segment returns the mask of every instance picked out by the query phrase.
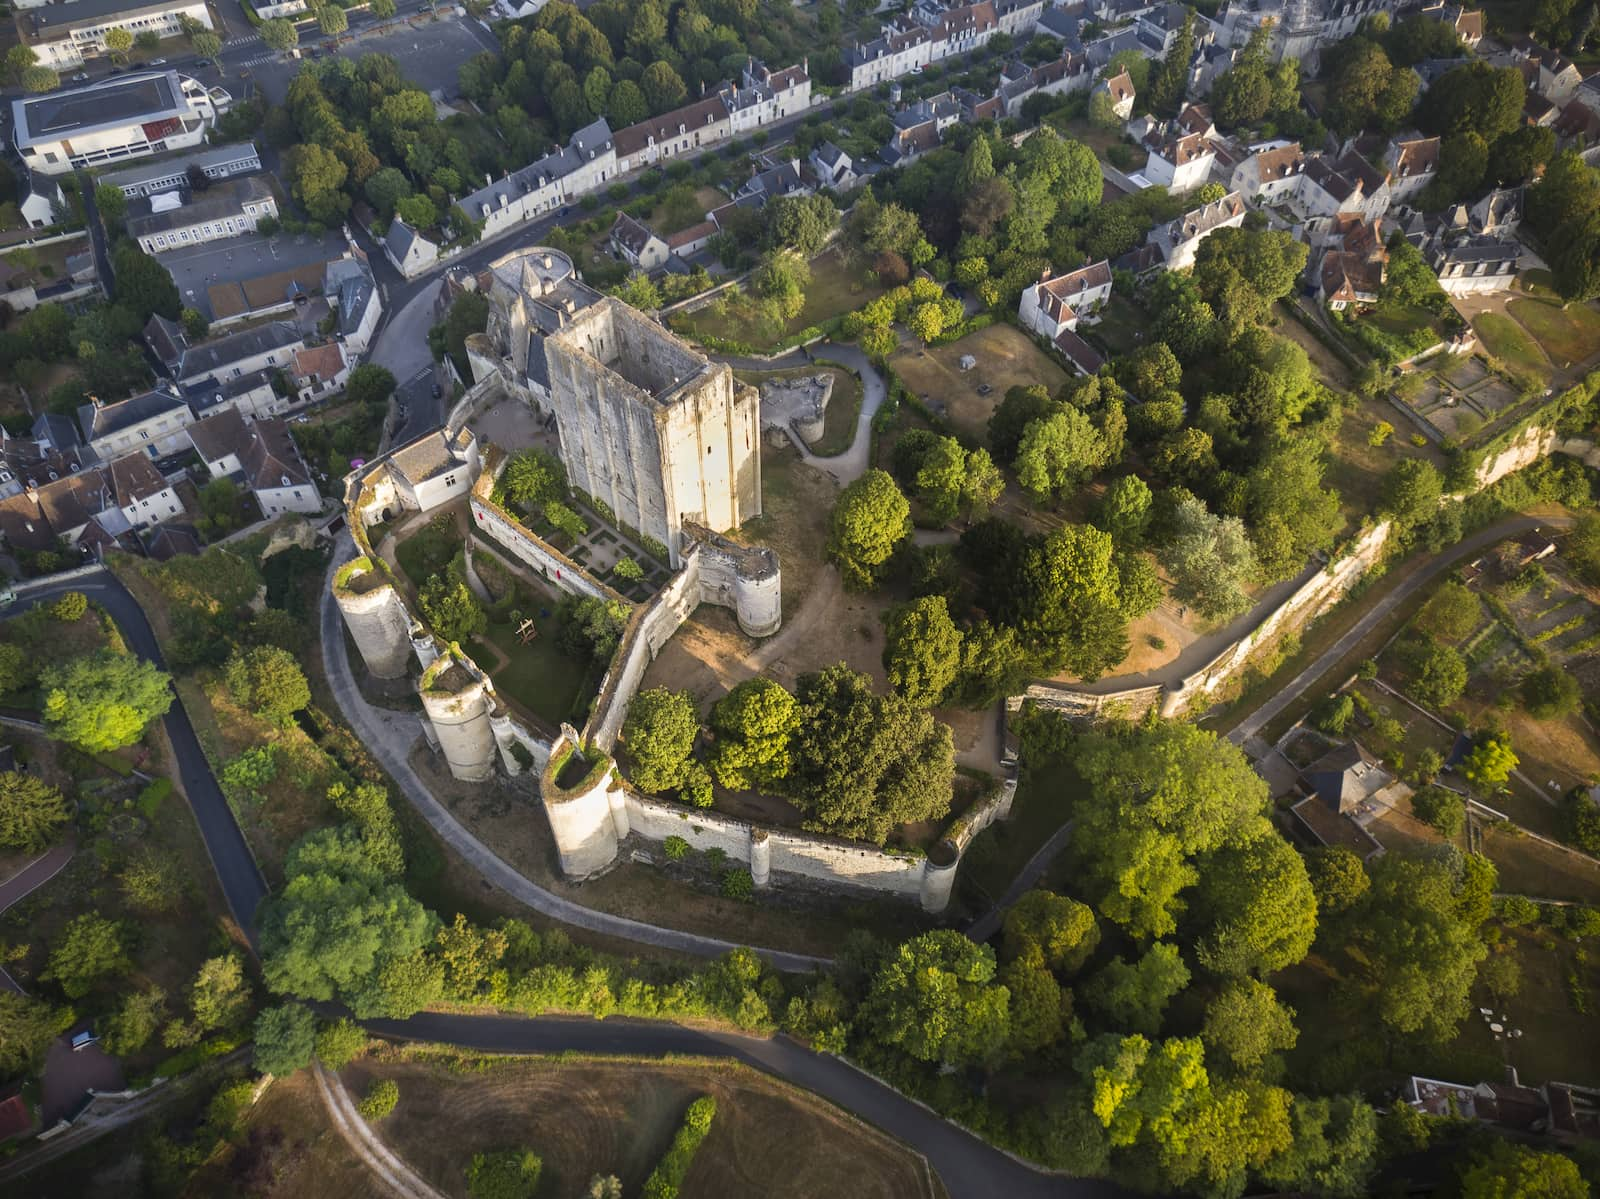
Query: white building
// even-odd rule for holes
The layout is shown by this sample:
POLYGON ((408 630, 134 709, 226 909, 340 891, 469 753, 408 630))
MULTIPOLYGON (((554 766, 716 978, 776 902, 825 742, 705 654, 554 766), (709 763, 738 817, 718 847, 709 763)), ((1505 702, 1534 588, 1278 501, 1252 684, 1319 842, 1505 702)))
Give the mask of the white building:
POLYGON ((636 269, 647 272, 653 271, 664 265, 671 252, 667 242, 646 225, 623 212, 619 212, 610 233, 610 240, 613 250, 624 260, 636 269))
POLYGON ((1250 202, 1260 205, 1270 205, 1298 194, 1305 163, 1300 144, 1296 142, 1259 150, 1251 154, 1235 167, 1228 186, 1250 202))
POLYGON ((166 39, 182 33, 181 18, 188 18, 209 29, 214 27, 206 0, 149 0, 143 4, 126 0, 75 0, 71 3, 32 8, 17 17, 17 28, 23 42, 36 52, 40 65, 59 70, 77 67, 106 53, 105 34, 114 29, 124 29, 134 36, 149 32, 166 39))
POLYGON ((26 167, 48 174, 63 174, 76 168, 126 160, 201 144, 230 99, 225 91, 210 92, 195 79, 170 70, 118 76, 95 84, 12 101, 14 144, 26 167))
POLYGON ((439 257, 439 246, 402 220, 395 218, 383 242, 386 255, 397 270, 408 279, 425 272, 437 262, 439 257))
POLYGON ((335 317, 335 328, 349 355, 362 355, 368 349, 383 311, 382 297, 365 254, 353 246, 344 257, 330 261, 326 266, 323 293, 335 317))
POLYGON ((300 402, 308 402, 328 395, 344 387, 352 365, 339 342, 329 342, 314 346, 303 347, 295 352, 292 361, 292 376, 300 402))
POLYGON ((619 171, 611 131, 603 118, 575 132, 568 145, 497 181, 487 180, 484 187, 461 198, 460 206, 472 219, 483 221, 485 239, 570 203, 614 178, 619 171))
POLYGON ((856 91, 895 79, 922 68, 932 61, 933 35, 929 29, 911 22, 887 24, 877 38, 865 43, 856 43, 843 49, 843 62, 850 72, 849 90, 856 91))
POLYGON ((1337 158, 1321 155, 1307 158, 1295 202, 1309 217, 1332 217, 1344 215, 1360 215, 1369 221, 1386 214, 1390 204, 1391 192, 1387 173, 1376 169, 1353 150, 1337 158))
POLYGON ((1217 229, 1242 226, 1247 210, 1242 198, 1236 193, 1231 192, 1222 198, 1189 211, 1173 221, 1157 227, 1150 235, 1150 243, 1160 251, 1166 271, 1181 270, 1192 266, 1200 243, 1217 229))
POLYGON ((819 187, 827 188, 842 192, 851 189, 859 179, 853 161, 847 153, 830 141, 825 141, 812 150, 808 161, 819 187))
POLYGON ((752 60, 745 67, 738 87, 729 84, 720 89, 728 110, 731 136, 739 136, 776 121, 780 121, 806 111, 811 104, 811 85, 808 72, 808 61, 775 72, 761 62, 752 60))
POLYGON ((1136 91, 1128 71, 1125 69, 1116 75, 1102 80, 1091 89, 1091 94, 1104 92, 1110 96, 1112 112, 1120 119, 1126 120, 1131 117, 1136 97, 1136 91))
POLYGON ((118 402, 104 403, 96 399, 78 407, 77 416, 84 444, 98 461, 110 461, 132 452, 141 452, 153 458, 176 452, 188 443, 184 430, 193 418, 188 405, 175 389, 159 388, 118 402))
POLYGON ((213 479, 230 478, 253 494, 264 516, 269 519, 287 512, 318 513, 323 504, 286 421, 271 418, 248 422, 237 411, 227 411, 189 426, 188 437, 213 479))
POLYGON ((1145 143, 1150 155, 1141 173, 1154 185, 1166 186, 1171 193, 1180 194, 1196 189, 1207 181, 1216 159, 1216 152, 1210 141, 1203 134, 1186 134, 1179 137, 1145 143))
POLYGON ((1426 259, 1438 277, 1440 287, 1451 297, 1506 291, 1513 287, 1523 249, 1518 241, 1479 236, 1474 236, 1458 241, 1437 241, 1424 250, 1426 259))
POLYGON ((1436 177, 1439 163, 1441 142, 1437 137, 1426 138, 1416 136, 1407 138, 1397 137, 1391 139, 1384 158, 1389 172, 1389 186, 1391 203, 1414 196, 1436 177))
POLYGON ((184 386, 194 386, 210 381, 223 381, 261 372, 292 368, 295 353, 304 348, 305 340, 297 325, 288 321, 277 320, 212 339, 191 347, 181 329, 163 318, 154 315, 144 331, 147 343, 173 379, 184 386))
POLYGON ((219 181, 202 192, 164 191, 130 200, 125 222, 128 233, 147 254, 158 254, 186 246, 253 233, 262 219, 278 216, 275 196, 263 177, 256 175, 219 181))
POLYGON ((66 201, 57 178, 29 169, 28 174, 28 187, 18 207, 29 228, 43 228, 57 223, 57 213, 66 211, 66 201))
POLYGON ((1023 289, 1018 314, 1021 324, 1053 342, 1064 331, 1075 331, 1080 322, 1096 322, 1099 318, 1099 311, 1110 296, 1113 284, 1111 267, 1107 261, 1103 260, 1069 273, 1052 277, 1048 269, 1040 282, 1023 289))
POLYGON ((119 187, 129 199, 189 187, 191 169, 196 169, 207 178, 214 181, 262 170, 262 165, 257 147, 251 141, 210 147, 145 163, 138 166, 101 174, 96 179, 97 184, 109 184, 119 187))

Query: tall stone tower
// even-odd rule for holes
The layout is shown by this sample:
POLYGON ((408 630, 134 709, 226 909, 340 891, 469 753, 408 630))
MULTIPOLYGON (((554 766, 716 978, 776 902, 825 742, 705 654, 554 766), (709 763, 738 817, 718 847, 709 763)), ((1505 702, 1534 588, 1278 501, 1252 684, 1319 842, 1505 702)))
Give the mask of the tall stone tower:
POLYGON ((346 564, 334 576, 334 594, 337 605, 370 673, 379 679, 397 679, 406 674, 413 651, 410 618, 389 580, 375 568, 369 559, 361 557, 346 564))
POLYGON ((761 512, 759 398, 756 390, 736 383, 727 364, 714 364, 654 322, 618 300, 608 298, 572 316, 565 326, 544 339, 552 406, 557 422, 563 460, 573 485, 608 505, 620 521, 667 545, 674 569, 681 564, 682 525, 690 521, 718 532, 734 529, 761 512))

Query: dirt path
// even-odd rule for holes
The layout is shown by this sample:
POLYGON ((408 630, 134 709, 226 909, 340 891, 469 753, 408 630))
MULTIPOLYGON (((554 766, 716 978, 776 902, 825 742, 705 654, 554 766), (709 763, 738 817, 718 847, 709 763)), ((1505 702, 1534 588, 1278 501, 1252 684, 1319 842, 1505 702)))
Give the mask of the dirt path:
POLYGON ((324 1106, 337 1131, 351 1149, 373 1173, 395 1193, 408 1199, 445 1199, 444 1195, 430 1186, 380 1140, 356 1109, 340 1079, 324 1070, 319 1062, 312 1067, 324 1106))

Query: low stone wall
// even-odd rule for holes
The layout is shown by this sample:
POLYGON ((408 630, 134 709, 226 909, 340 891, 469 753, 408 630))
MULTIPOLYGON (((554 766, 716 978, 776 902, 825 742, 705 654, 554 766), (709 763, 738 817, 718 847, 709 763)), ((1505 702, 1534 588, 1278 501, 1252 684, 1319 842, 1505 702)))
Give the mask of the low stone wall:
POLYGON ((1153 708, 1160 708, 1166 690, 1162 685, 1155 685, 1110 693, 1104 695, 1075 690, 1066 686, 1047 683, 1032 683, 1021 694, 1007 698, 1007 709, 1014 712, 1021 708, 1024 701, 1032 701, 1037 708, 1057 712, 1069 718, 1082 719, 1103 716, 1108 718, 1137 719, 1153 708))
POLYGON ((584 739, 609 753, 614 746, 629 704, 637 691, 647 668, 661 648, 692 613, 700 601, 699 560, 697 553, 685 554, 682 568, 647 604, 637 607, 629 621, 610 667, 601 682, 597 699, 584 731, 584 739))

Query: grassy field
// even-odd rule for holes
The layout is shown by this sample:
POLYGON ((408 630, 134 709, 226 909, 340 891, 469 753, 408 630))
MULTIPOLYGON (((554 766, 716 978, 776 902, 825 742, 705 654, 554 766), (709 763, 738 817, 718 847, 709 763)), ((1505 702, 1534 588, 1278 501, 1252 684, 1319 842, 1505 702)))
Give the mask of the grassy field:
POLYGON ((429 521, 395 546, 395 556, 401 568, 415 588, 420 588, 431 576, 445 572, 453 558, 462 548, 461 536, 447 517, 444 521, 429 521))
POLYGON ((885 291, 865 268, 848 266, 837 252, 828 251, 811 262, 812 280, 806 291, 805 303, 799 315, 777 328, 761 317, 758 300, 748 296, 729 303, 720 313, 714 305, 691 314, 681 329, 691 337, 699 333, 743 343, 758 348, 770 345, 785 337, 865 304, 885 291))
POLYGON ((891 365, 910 389, 937 411, 941 406, 959 434, 977 444, 987 444, 987 420, 1011 386, 1043 385, 1053 396, 1069 377, 1063 367, 1037 347, 1031 338, 1009 324, 996 324, 949 344, 921 349, 908 343, 892 356, 891 365), (958 363, 965 354, 975 357, 977 366, 964 372, 958 363), (987 385, 989 394, 979 395, 978 388, 987 385))
POLYGON ((1028 766, 1019 783, 1010 818, 992 825, 976 837, 962 863, 962 883, 977 886, 990 901, 997 900, 1034 853, 1071 817, 1073 795, 1085 784, 1070 764, 1063 760, 1049 760, 1028 766))
POLYGON ((1548 371, 1550 365, 1535 342, 1517 321, 1499 313, 1483 313, 1473 319, 1473 327, 1488 352, 1512 370, 1540 373, 1548 371))
POLYGON ((727 197, 715 188, 709 186, 693 187, 683 183, 667 189, 643 222, 663 238, 706 220, 706 213, 727 202, 727 197))
POLYGON ((687 1061, 668 1064, 612 1059, 485 1058, 464 1062, 453 1053, 392 1049, 346 1069, 346 1079, 359 1094, 375 1078, 394 1079, 400 1088, 400 1104, 381 1126, 382 1138, 411 1166, 447 1195, 465 1195, 464 1170, 474 1153, 510 1147, 531 1148, 543 1161, 542 1195, 579 1195, 594 1174, 618 1176, 626 1194, 636 1194, 670 1142, 690 1101, 707 1093, 717 1100, 717 1116, 683 1183, 683 1199, 759 1194, 773 1198, 848 1195, 855 1199, 906 1199, 943 1194, 921 1159, 899 1144, 807 1094, 738 1067, 687 1061))
POLYGON ((1541 346, 1554 364, 1565 367, 1577 365, 1600 352, 1600 313, 1588 304, 1573 304, 1564 308, 1559 302, 1542 298, 1513 299, 1507 306, 1507 311, 1541 346))
POLYGON ((524 646, 511 624, 491 621, 482 637, 472 639, 466 648, 475 661, 491 672, 497 690, 555 727, 565 720, 580 720, 584 715, 582 708, 594 693, 597 680, 593 665, 573 659, 560 646, 560 635, 564 627, 552 600, 532 599, 520 609, 525 617, 533 620, 539 634, 524 646))
POLYGON ((762 515, 746 523, 740 531, 739 540, 775 548, 783 565, 781 601, 785 612, 795 613, 823 563, 831 511, 839 491, 833 479, 803 461, 792 447, 773 448, 762 442, 762 515))

